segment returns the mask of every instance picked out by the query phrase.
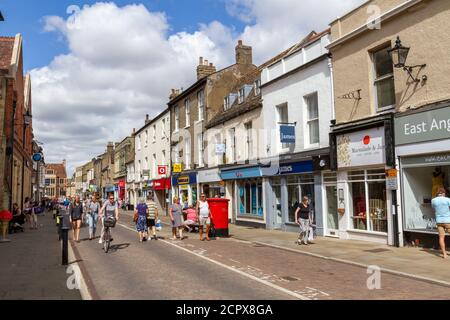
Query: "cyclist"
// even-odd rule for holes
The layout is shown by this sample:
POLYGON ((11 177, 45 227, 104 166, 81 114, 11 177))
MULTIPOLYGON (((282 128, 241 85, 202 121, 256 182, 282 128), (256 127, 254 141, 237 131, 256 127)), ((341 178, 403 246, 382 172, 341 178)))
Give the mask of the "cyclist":
MULTIPOLYGON (((117 201, 116 202, 113 194, 109 195, 109 200, 106 201, 100 211, 99 215, 99 219, 101 219, 103 225, 101 234, 99 242, 101 244, 103 243, 104 233, 104 219, 109 217, 113 217, 116 219, 116 223, 119 219, 119 209, 117 201)), ((112 240, 112 236, 110 240, 111 242, 112 240)))

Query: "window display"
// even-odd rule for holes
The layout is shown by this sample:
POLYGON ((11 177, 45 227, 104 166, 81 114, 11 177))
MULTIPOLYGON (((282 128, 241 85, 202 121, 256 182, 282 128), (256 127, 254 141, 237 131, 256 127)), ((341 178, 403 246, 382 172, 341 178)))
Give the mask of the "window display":
POLYGON ((312 210, 314 211, 314 179, 313 175, 309 174, 303 174, 305 175, 294 176, 288 177, 287 181, 288 193, 288 222, 295 223, 295 212, 299 205, 301 199, 306 195, 309 199, 312 210))
POLYGON ((263 216, 263 200, 262 185, 262 181, 258 179, 259 180, 250 180, 246 182, 242 182, 238 184, 238 188, 239 196, 238 200, 239 202, 239 215, 250 215, 262 218, 263 216))
POLYGON ((348 173, 351 214, 353 222, 353 228, 356 230, 363 230, 387 233, 387 211, 386 194, 385 169, 376 169, 374 170, 364 170, 352 171, 348 173))

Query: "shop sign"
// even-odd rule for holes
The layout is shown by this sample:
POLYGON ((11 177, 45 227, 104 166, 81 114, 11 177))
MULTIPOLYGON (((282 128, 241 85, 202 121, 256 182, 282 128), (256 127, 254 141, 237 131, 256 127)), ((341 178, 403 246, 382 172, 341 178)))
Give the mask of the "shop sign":
POLYGON ((280 125, 280 139, 281 143, 291 143, 295 144, 296 140, 295 131, 295 126, 291 125, 280 125))
POLYGON ((396 146, 401 145, 429 141, 445 139, 450 139, 450 107, 437 109, 396 118, 395 121, 395 134, 396 146))
POLYGON ((41 161, 43 157, 42 153, 34 153, 32 157, 33 161, 38 162, 40 162, 41 161))
POLYGON ((167 167, 165 166, 158 166, 158 174, 161 175, 166 175, 167 173, 167 167))
POLYGON ((221 179, 219 169, 214 169, 210 170, 198 171, 198 182, 200 183, 204 183, 221 181, 221 179))
POLYGON ((179 173, 182 172, 182 164, 176 163, 177 164, 173 164, 173 170, 171 170, 175 173, 179 173))
POLYGON ((189 190, 189 186, 187 185, 180 185, 180 190, 189 190))
POLYGON ((178 184, 181 185, 185 185, 190 183, 189 176, 180 176, 178 179, 178 184))
POLYGON ((402 165, 403 167, 407 166, 422 165, 450 165, 450 153, 445 153, 447 154, 435 154, 422 156, 408 157, 403 157, 401 161, 402 161, 402 165))
POLYGON ((338 168, 345 168, 381 164, 385 164, 385 134, 384 127, 379 127, 337 136, 337 152, 338 168))
POLYGON ((215 147, 215 151, 216 155, 221 155, 225 154, 226 150, 226 148, 225 144, 216 144, 215 147))
POLYGON ((261 168, 259 166, 257 167, 245 168, 232 170, 224 171, 221 172, 221 176, 222 180, 229 180, 242 179, 260 177, 262 176, 261 168))
POLYGON ((125 182, 126 181, 122 180, 118 182, 118 186, 121 188, 124 188, 125 186, 125 182))
POLYGON ((397 177, 398 171, 395 169, 390 169, 386 171, 386 186, 387 190, 397 190, 398 188, 398 182, 397 177))
POLYGON ((174 176, 172 178, 172 183, 174 186, 179 185, 183 185, 196 184, 197 182, 197 174, 195 173, 191 173, 186 175, 174 176))
POLYGON ((312 172, 313 170, 313 162, 311 161, 302 161, 304 162, 299 162, 287 164, 282 164, 278 167, 280 168, 266 167, 261 167, 262 175, 264 176, 281 175, 285 175, 301 173, 312 172))

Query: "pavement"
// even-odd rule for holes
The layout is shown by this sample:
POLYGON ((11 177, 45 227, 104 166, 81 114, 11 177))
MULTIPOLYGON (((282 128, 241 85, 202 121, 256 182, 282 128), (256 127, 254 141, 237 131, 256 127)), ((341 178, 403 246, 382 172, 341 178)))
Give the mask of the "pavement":
MULTIPOLYGON (((295 299, 308 300, 363 299, 372 300, 413 299, 450 299, 450 287, 444 283, 419 279, 413 276, 370 269, 356 263, 340 261, 289 248, 287 240, 285 247, 258 242, 264 234, 270 239, 271 232, 231 226, 233 236, 229 238, 218 238, 211 241, 199 241, 198 233, 185 233, 185 240, 171 240, 171 228, 167 226, 168 218, 163 218, 163 230, 158 234, 159 240, 139 243, 131 212, 122 212, 120 221, 113 230, 114 242, 110 252, 106 255, 97 241, 87 241, 87 231, 84 227, 81 235, 82 241, 73 245, 79 256, 78 260, 84 265, 83 278, 87 279, 88 290, 94 299, 139 299, 152 300, 156 299, 221 300, 240 300, 295 299), (250 241, 242 238, 249 238, 252 233, 254 238, 250 241)), ((281 233, 292 242, 296 239, 296 235, 292 233, 281 233)))
MULTIPOLYGON (((229 228, 230 237, 236 239, 300 253, 321 258, 363 267, 374 266, 379 266, 383 271, 442 284, 450 286, 450 259, 444 260, 441 256, 441 251, 414 247, 404 247, 400 248, 363 241, 349 240, 343 240, 335 238, 323 237, 317 237, 313 243, 307 246, 294 244, 298 237, 296 233, 239 226, 230 223, 229 228)), ((171 222, 167 216, 160 219, 167 225, 171 222)))
POLYGON ((61 243, 59 242, 55 223, 50 213, 46 213, 45 216, 41 215, 38 216, 39 229, 35 230, 30 230, 27 224, 24 232, 11 234, 7 236, 12 242, 0 243, 0 268, 2 271, 0 274, 0 300, 80 300, 81 298, 79 290, 69 290, 67 284, 70 275, 66 273, 67 268, 61 265, 62 256, 61 243))

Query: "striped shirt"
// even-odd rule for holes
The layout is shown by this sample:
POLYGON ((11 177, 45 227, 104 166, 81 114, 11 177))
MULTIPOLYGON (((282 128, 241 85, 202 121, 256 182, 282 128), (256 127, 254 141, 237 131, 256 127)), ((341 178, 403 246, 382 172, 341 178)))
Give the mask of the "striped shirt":
POLYGON ((152 220, 156 219, 157 206, 155 202, 153 201, 149 201, 148 203, 147 201, 148 213, 148 219, 152 219, 152 220))

